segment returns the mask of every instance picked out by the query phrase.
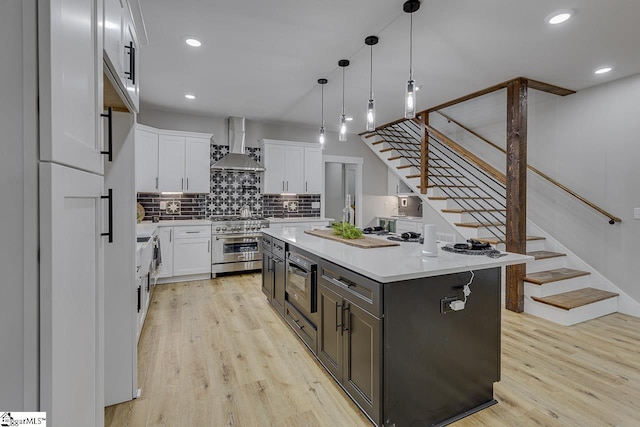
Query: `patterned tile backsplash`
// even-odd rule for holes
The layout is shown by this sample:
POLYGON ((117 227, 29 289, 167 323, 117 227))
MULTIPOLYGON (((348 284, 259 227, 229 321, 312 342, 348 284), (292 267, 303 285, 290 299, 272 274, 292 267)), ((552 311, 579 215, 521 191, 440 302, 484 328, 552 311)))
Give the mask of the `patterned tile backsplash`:
MULTIPOLYGON (((269 195, 263 196, 260 191, 261 178, 260 173, 235 171, 212 171, 210 179, 210 194, 170 194, 138 193, 138 201, 145 209, 145 219, 158 215, 161 220, 182 219, 205 219, 212 215, 236 216, 244 205, 248 205, 253 215, 260 216, 275 216, 282 217, 283 213, 290 217, 320 217, 320 208, 312 208, 312 202, 320 203, 320 195, 297 195, 291 196, 269 195), (293 201, 293 209, 285 212, 283 201, 293 201), (160 209, 160 202, 167 202, 167 209, 160 209)), ((212 165, 228 153, 228 146, 211 144, 210 156, 212 165)), ((261 149, 257 147, 249 147, 245 150, 254 160, 261 162, 261 149)))

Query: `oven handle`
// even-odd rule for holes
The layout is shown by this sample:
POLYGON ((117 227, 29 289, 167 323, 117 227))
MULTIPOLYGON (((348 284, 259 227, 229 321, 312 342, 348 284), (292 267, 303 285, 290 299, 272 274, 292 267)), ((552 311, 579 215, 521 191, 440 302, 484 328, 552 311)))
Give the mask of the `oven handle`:
POLYGON ((235 235, 231 236, 217 236, 215 237, 216 241, 225 240, 246 239, 259 239, 263 236, 259 235, 243 235, 241 236, 235 235))
POLYGON ((289 272, 305 278, 305 279, 309 277, 309 272, 305 270, 290 262, 289 263, 289 272))

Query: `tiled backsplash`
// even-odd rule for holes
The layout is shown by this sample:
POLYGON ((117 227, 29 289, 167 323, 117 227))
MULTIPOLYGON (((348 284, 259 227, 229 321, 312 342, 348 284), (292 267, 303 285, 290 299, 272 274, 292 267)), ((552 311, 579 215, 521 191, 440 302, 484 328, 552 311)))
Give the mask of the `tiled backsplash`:
MULTIPOLYGON (((211 172, 210 187, 210 194, 168 194, 138 193, 138 202, 142 204, 146 212, 145 219, 158 215, 161 220, 180 219, 203 219, 213 215, 237 215, 244 205, 248 205, 253 215, 262 216, 275 216, 280 217, 284 214, 290 217, 320 217, 320 195, 296 195, 292 196, 270 195, 263 196, 260 191, 260 173, 233 171, 216 171, 211 172), (283 201, 294 201, 297 210, 284 212, 283 201), (160 202, 167 202, 167 207, 177 207, 176 212, 169 212, 165 209, 160 210, 160 202), (312 208, 312 202, 317 202, 318 208, 312 208)), ((210 156, 212 165, 228 153, 228 146, 211 144, 210 156)), ((261 149, 257 147, 248 147, 247 152, 254 160, 261 162, 261 149)))
POLYGON ((299 217, 320 217, 320 194, 304 195, 270 195, 263 195, 263 202, 264 204, 263 213, 265 217, 269 217, 273 216, 277 217, 281 217, 285 216, 294 218, 299 217), (284 202, 295 202, 296 209, 294 211, 288 210, 284 208, 284 202), (317 208, 312 208, 312 203, 317 203, 317 208))

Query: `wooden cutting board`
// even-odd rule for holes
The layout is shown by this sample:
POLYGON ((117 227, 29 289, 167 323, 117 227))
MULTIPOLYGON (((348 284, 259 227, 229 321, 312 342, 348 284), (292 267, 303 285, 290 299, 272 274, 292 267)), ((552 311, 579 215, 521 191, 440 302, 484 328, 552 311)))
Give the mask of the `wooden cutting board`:
POLYGON ((305 233, 318 237, 340 242, 352 246, 365 249, 372 248, 376 248, 396 246, 400 246, 400 243, 391 241, 374 238, 366 236, 356 239, 346 239, 334 234, 333 230, 305 230, 305 233))

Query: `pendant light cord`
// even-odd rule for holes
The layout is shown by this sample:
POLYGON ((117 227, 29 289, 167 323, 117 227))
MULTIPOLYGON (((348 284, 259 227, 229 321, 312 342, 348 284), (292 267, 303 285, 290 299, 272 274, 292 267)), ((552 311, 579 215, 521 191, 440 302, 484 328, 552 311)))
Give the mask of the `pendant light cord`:
POLYGON ((372 88, 372 81, 373 67, 372 63, 373 59, 372 57, 373 55, 373 45, 371 45, 370 48, 370 99, 373 99, 372 88))
POLYGON ((321 111, 322 127, 324 127, 324 84, 321 84, 321 111))
POLYGON ((412 31, 412 21, 413 13, 411 13, 410 16, 410 76, 409 76, 411 81, 412 79, 412 31))
POLYGON ((343 76, 342 87, 343 91, 342 98, 342 115, 344 115, 344 108, 345 90, 345 67, 343 66, 342 68, 343 72, 343 76))

